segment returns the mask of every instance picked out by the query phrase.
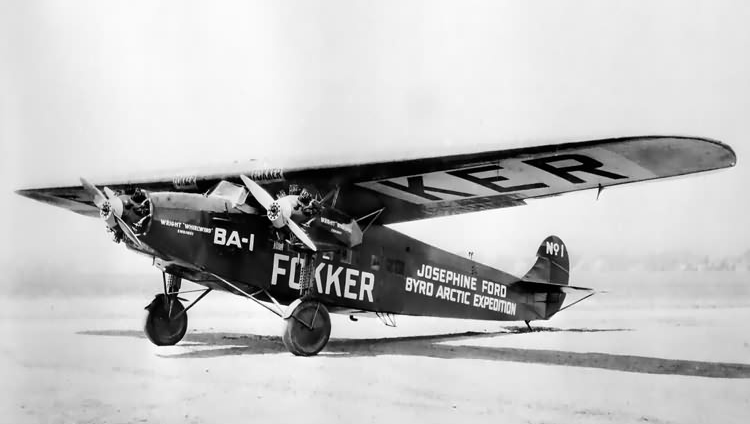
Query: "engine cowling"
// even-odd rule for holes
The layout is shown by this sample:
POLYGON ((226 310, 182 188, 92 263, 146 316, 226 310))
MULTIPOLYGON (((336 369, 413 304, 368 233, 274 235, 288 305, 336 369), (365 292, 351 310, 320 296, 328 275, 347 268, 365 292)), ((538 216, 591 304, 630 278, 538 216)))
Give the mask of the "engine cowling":
POLYGON ((350 248, 355 247, 362 243, 363 233, 357 222, 352 218, 341 211, 331 207, 327 207, 321 211, 319 215, 310 224, 310 228, 309 233, 316 244, 325 245, 332 249, 344 246, 350 248))

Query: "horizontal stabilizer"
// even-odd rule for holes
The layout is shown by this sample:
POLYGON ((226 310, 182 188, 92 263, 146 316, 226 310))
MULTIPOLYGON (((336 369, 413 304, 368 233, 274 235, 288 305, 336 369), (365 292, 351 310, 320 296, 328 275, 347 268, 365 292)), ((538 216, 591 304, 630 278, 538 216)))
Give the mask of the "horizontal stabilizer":
POLYGON ((565 285, 561 284, 539 282, 533 281, 526 281, 522 280, 514 284, 514 288, 518 288, 522 291, 534 293, 571 293, 583 291, 594 292, 594 289, 585 287, 565 285))

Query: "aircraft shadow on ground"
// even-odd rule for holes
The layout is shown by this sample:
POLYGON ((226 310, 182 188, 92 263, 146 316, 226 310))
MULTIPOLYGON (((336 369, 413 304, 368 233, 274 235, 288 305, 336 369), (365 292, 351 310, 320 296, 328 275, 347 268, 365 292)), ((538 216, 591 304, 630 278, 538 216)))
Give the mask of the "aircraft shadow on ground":
MULTIPOLYGON (((521 338, 526 328, 511 327, 501 332, 479 333, 471 332, 405 337, 366 339, 331 339, 320 356, 334 358, 392 355, 490 360, 592 368, 638 373, 679 375, 718 378, 750 378, 750 364, 696 361, 591 352, 582 352, 460 345, 449 345, 441 342, 516 335, 521 338)), ((191 332, 186 335, 180 345, 186 352, 162 355, 171 358, 204 358, 240 355, 288 353, 279 337, 252 334, 191 332)), ((142 332, 130 330, 106 330, 102 331, 84 331, 77 333, 81 335, 134 337, 145 338, 142 332)), ((627 329, 573 329, 537 328, 545 331, 586 332, 617 331, 631 331, 627 329)))

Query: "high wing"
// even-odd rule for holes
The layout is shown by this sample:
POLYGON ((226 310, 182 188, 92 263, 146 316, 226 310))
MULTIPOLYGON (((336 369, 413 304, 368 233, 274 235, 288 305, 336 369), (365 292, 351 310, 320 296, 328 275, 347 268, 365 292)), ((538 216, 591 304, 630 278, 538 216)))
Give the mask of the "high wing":
MULTIPOLYGON (((672 136, 644 136, 607 139, 413 159, 349 164, 281 167, 235 164, 220 170, 199 170, 149 178, 124 179, 106 184, 109 188, 122 190, 135 187, 152 191, 167 191, 204 192, 223 179, 242 185, 239 175, 247 175, 273 193, 295 184, 301 187, 312 187, 323 194, 337 190, 335 207, 354 217, 361 217, 383 208, 377 223, 387 224, 484 210, 523 205, 526 199, 541 198, 576 191, 684 175, 735 166, 737 156, 729 146, 717 141, 703 138, 672 136)), ((91 196, 79 185, 37 188, 16 191, 21 195, 90 216, 99 214, 91 196)))

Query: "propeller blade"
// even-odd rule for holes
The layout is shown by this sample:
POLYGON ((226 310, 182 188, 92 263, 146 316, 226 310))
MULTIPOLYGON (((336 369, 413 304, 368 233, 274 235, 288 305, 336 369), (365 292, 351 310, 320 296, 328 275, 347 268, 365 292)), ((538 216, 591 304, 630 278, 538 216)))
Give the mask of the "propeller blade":
MULTIPOLYGON (((249 190, 252 195, 264 209, 268 210, 271 205, 275 202, 274 198, 264 189, 254 181, 244 175, 240 175, 240 178, 249 190)), ((309 248, 314 251, 318 251, 315 245, 306 233, 293 221, 287 216, 283 216, 283 220, 293 234, 309 248)))
POLYGON ((122 230, 125 235, 134 243, 138 246, 142 246, 142 242, 138 238, 134 232, 122 218, 115 214, 113 216, 122 230))
POLYGON ((109 188, 105 186, 103 190, 110 204, 115 215, 121 217, 124 209, 123 201, 118 197, 114 191, 109 188))
POLYGON ((260 204, 263 208, 267 210, 274 201, 273 197, 264 189, 254 181, 250 179, 244 175, 240 175, 240 177, 249 190, 251 194, 260 204))
POLYGON ((316 246, 306 233, 293 221, 289 220, 287 224, 292 233, 310 249, 313 251, 317 251, 316 246))
POLYGON ((81 177, 80 180, 85 190, 86 191, 93 196, 93 200, 96 206, 101 209, 103 205, 107 198, 98 188, 90 183, 85 179, 81 177))

